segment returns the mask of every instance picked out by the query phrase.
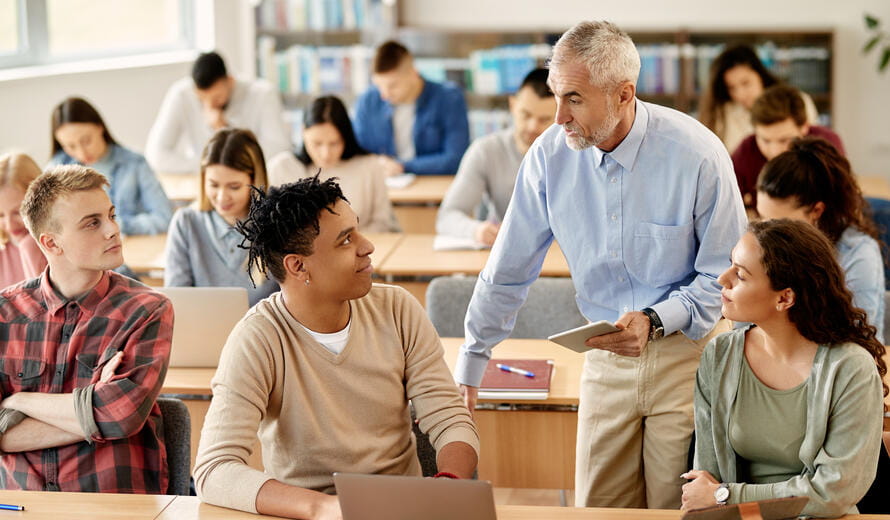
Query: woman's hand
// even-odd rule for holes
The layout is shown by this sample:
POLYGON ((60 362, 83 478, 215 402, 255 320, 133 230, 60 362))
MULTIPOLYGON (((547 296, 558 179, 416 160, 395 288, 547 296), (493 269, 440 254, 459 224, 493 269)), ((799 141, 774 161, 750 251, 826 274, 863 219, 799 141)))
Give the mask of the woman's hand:
POLYGON ((716 499, 714 495, 715 491, 719 488, 720 484, 709 472, 701 470, 690 470, 680 476, 690 481, 682 486, 682 502, 681 509, 686 510, 697 509, 717 505, 716 499))

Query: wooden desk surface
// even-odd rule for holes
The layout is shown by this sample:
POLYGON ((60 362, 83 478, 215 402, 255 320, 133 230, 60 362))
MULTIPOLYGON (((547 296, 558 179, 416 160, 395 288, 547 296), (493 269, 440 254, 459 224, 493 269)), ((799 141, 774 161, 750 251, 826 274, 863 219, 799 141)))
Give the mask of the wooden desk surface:
POLYGON ((124 517, 128 519, 154 519, 177 497, 166 495, 144 495, 88 493, 72 493, 0 490, 0 503, 25 506, 25 510, 21 512, 9 511, 0 511, 0 518, 26 518, 30 520, 53 520, 64 519, 68 520, 117 519, 124 517))
POLYGON ((190 174, 159 173, 157 176, 167 196, 171 201, 178 202, 188 203, 197 199, 200 191, 200 177, 198 173, 190 174))
POLYGON ((165 254, 166 234, 157 234, 155 235, 131 235, 123 237, 122 242, 124 259, 127 266, 137 273, 148 273, 152 271, 162 271, 165 266, 165 254))
POLYGON ((393 189, 388 190, 390 201, 394 204, 433 204, 438 205, 444 197, 454 178, 454 175, 442 175, 438 176, 418 175, 413 183, 405 188, 393 189))
POLYGON ((874 176, 857 176, 857 180, 864 196, 869 197, 873 197, 886 199, 890 199, 890 181, 884 177, 874 176))
MULTIPOLYGON (((437 276, 461 273, 476 276, 484 267, 490 254, 489 250, 473 251, 433 251, 433 244, 435 236, 431 234, 407 234, 383 264, 378 264, 375 270, 377 274, 386 275, 421 276, 437 276)), ((541 275, 566 277, 570 275, 568 265, 558 245, 554 242, 544 259, 541 275)))
MULTIPOLYGON (((577 405, 579 401, 579 387, 584 355, 575 352, 543 339, 507 339, 494 348, 492 358, 497 359, 523 358, 536 359, 552 359, 554 363, 554 371, 548 399, 544 400, 508 400, 500 399, 494 402, 505 402, 525 404, 568 405, 577 405)), ((449 369, 453 372, 460 346, 463 342, 463 338, 441 338, 445 351, 445 359, 449 369)), ((478 402, 493 402, 482 399, 478 402)))

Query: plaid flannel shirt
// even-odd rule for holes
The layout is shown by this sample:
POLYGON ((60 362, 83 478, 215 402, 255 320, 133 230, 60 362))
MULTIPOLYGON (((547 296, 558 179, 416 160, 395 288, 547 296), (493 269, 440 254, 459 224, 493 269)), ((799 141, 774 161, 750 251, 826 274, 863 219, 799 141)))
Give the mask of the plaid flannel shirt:
POLYGON ((108 270, 93 289, 76 300, 68 300, 58 293, 48 281, 48 268, 41 276, 0 291, 0 398, 19 392, 74 393, 77 414, 90 439, 55 448, 3 454, 0 466, 0 487, 7 489, 126 493, 167 493, 168 476, 160 410, 156 402, 166 374, 172 338, 173 309, 168 299, 140 283, 108 270), (109 382, 99 383, 102 367, 120 349, 125 353, 122 362, 109 382))

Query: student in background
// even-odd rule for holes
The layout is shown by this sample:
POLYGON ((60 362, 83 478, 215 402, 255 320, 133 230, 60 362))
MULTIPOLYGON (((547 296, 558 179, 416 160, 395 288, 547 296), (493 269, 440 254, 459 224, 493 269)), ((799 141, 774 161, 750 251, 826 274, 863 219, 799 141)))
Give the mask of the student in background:
POLYGON ((47 258, 48 267, 39 278, 0 291, 0 335, 3 339, 3 361, 0 382, 0 482, 1 488, 46 491, 166 494, 168 474, 161 414, 157 402, 169 361, 174 311, 166 297, 135 281, 112 271, 123 263, 119 228, 115 219, 115 209, 105 190, 108 180, 93 169, 77 165, 53 167, 30 184, 21 209, 27 227, 47 258))
POLYGON ((526 152, 536 138, 554 122, 556 103, 547 84, 548 73, 546 69, 535 69, 526 76, 516 94, 509 97, 509 104, 514 126, 478 139, 472 143, 463 158, 457 174, 438 211, 436 227, 439 234, 473 239, 488 246, 493 244, 511 198, 520 164, 526 152), (486 220, 478 220, 472 216, 483 202, 487 210, 486 220))
POLYGON ((167 237, 166 262, 164 273, 164 285, 193 287, 224 286, 247 288, 250 306, 278 290, 278 285, 265 277, 259 285, 254 284, 245 269, 248 257, 247 250, 239 247, 244 237, 235 229, 236 222, 246 218, 250 207, 251 188, 266 189, 267 183, 263 153, 251 131, 236 129, 223 129, 212 136, 202 154, 198 208, 183 208, 174 215, 167 237))
POLYGON ((298 154, 287 152, 278 155, 269 162, 269 173, 270 185, 276 186, 319 174, 322 179, 336 177, 353 210, 359 218, 360 229, 365 232, 397 231, 379 157, 370 154, 358 145, 346 108, 338 98, 333 96, 324 96, 314 100, 304 113, 303 126, 303 146, 298 154))
POLYGON ((0 155, 0 288, 15 284, 24 280, 39 276, 47 264, 45 257, 23 222, 20 210, 27 189, 31 182, 41 174, 41 170, 29 156, 19 153, 0 155))
MULTIPOLYGON (((710 81, 702 96, 699 117, 700 121, 720 137, 729 152, 733 152, 745 137, 753 132, 749 111, 763 90, 780 81, 764 66, 752 48, 746 45, 736 45, 726 49, 712 62, 710 70, 710 81)), ((814 124, 819 116, 810 96, 804 95, 807 111, 807 120, 814 124)))
POLYGON ((109 179, 109 195, 115 206, 121 230, 126 235, 156 234, 165 232, 172 216, 172 207, 160 183, 143 156, 120 145, 116 142, 96 109, 83 98, 71 97, 56 106, 52 114, 52 158, 49 165, 78 164, 91 167, 109 179))
POLYGON ((193 66, 191 76, 179 80, 170 87, 162 103, 156 120, 150 131, 146 146, 146 156, 153 168, 160 173, 196 173, 200 166, 200 153, 204 145, 216 131, 225 128, 241 128, 251 130, 256 136, 267 156, 271 157, 280 152, 291 149, 290 130, 284 122, 282 105, 278 93, 272 85, 262 80, 245 81, 236 79, 229 75, 222 57, 215 52, 200 54, 193 66))
POLYGON ((250 267, 270 272, 283 290, 255 306, 231 332, 212 383, 213 397, 203 426, 194 475, 198 494, 204 502, 246 511, 293 518, 340 519, 340 511, 332 480, 333 471, 421 476, 408 402, 412 402, 422 431, 427 432, 437 452, 438 477, 471 478, 477 463, 478 434, 445 363, 441 343, 420 304, 401 287, 371 284, 373 245, 358 230, 358 221, 335 181, 312 177, 271 189, 267 196, 255 192, 248 219, 238 226, 250 244, 250 267), (265 472, 252 469, 245 463, 260 432, 265 472))
POLYGON ((839 264, 844 272, 847 288, 853 293, 853 305, 864 310, 870 324, 876 328, 878 341, 884 341, 884 273, 876 226, 864 211, 867 206, 850 168, 850 164, 833 145, 824 140, 809 137, 794 141, 788 150, 769 161, 762 171, 757 184, 758 193, 757 210, 764 219, 787 218, 807 222, 822 231, 835 246, 839 264))
POLYGON ((457 171, 461 158, 469 143, 469 129, 466 106, 462 91, 452 83, 440 84, 426 80, 416 71, 410 51, 398 42, 388 40, 378 48, 372 62, 372 87, 359 98, 355 108, 355 130, 359 144, 371 153, 380 154, 385 174, 395 176, 404 172, 420 174, 453 174, 457 171))
POLYGON ((785 85, 774 85, 764 91, 751 108, 751 120, 754 126, 754 133, 745 138, 732 155, 734 169, 745 204, 749 207, 756 207, 756 188, 757 178, 766 162, 787 150, 794 139, 806 136, 822 138, 834 145, 842 156, 846 154, 839 136, 828 128, 809 124, 807 120, 806 108, 801 92, 796 88, 785 85))
POLYGON ((836 517, 857 512, 855 505, 869 488, 875 476, 881 442, 883 402, 882 377, 886 374, 885 349, 860 310, 852 302, 830 242, 812 226, 785 219, 753 223, 732 251, 732 266, 718 278, 723 287, 722 312, 726 318, 754 324, 716 337, 704 350, 695 385, 695 469, 683 475, 691 481, 683 486, 683 509, 803 495, 810 499, 801 514, 807 517, 836 517))

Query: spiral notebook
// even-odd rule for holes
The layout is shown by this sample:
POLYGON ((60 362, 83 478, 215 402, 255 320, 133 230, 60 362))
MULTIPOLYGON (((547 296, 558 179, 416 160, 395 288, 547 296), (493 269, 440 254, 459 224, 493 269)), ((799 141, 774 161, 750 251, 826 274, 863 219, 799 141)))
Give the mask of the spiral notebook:
POLYGON ((486 368, 479 391, 479 399, 495 400, 500 399, 516 399, 543 400, 548 398, 554 367, 553 361, 544 359, 491 359, 486 368), (497 363, 534 373, 534 378, 512 372, 505 371, 498 368, 497 363))

